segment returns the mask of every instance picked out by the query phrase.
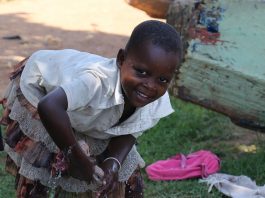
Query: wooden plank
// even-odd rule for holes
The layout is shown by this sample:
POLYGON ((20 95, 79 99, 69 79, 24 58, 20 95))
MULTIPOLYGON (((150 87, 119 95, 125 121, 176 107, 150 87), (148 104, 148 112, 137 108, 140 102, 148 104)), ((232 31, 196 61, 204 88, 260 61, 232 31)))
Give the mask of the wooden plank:
POLYGON ((171 8, 171 11, 168 22, 173 25, 182 32, 182 37, 187 43, 187 50, 184 61, 173 83, 172 90, 173 95, 187 101, 195 103, 227 115, 238 124, 245 127, 265 131, 265 0, 221 0, 211 1, 209 0, 206 4, 200 5, 190 4, 188 8, 194 7, 188 10, 186 6, 171 8), (186 13, 190 17, 186 20, 180 20, 180 12, 187 9, 186 13), (174 14, 174 8, 179 10, 174 14))

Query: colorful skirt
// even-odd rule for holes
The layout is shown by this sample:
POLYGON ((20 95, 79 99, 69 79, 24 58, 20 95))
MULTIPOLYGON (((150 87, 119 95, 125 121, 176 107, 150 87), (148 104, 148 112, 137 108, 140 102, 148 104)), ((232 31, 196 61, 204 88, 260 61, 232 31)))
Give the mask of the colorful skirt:
MULTIPOLYGON (((3 107, 3 113, 0 123, 5 126, 4 150, 8 153, 6 161, 6 171, 10 173, 16 177, 16 189, 17 197, 80 197, 96 197, 96 193, 92 191, 94 187, 89 185, 85 182, 65 175, 54 175, 54 168, 56 165, 58 154, 60 151, 44 128, 41 122, 36 108, 29 103, 23 95, 19 87, 20 77, 27 59, 16 65, 15 70, 10 77, 11 81, 4 97, 0 102, 3 107)), ((108 197, 118 198, 119 197, 143 197, 143 180, 140 173, 139 162, 140 157, 132 149, 125 160, 119 173, 119 183, 116 189, 108 197)), ((108 145, 109 140, 102 140, 91 138, 81 134, 75 133, 77 140, 83 140, 89 145, 91 154, 96 157, 102 154, 108 145)), ((1 139, 0 144, 1 147, 1 139)))

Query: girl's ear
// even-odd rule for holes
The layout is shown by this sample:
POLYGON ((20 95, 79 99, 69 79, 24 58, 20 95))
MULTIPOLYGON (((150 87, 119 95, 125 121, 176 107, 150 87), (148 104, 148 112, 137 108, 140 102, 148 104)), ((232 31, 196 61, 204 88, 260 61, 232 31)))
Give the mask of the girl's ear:
POLYGON ((120 67, 121 67, 123 63, 125 60, 125 50, 124 49, 120 49, 117 55, 117 66, 120 67))

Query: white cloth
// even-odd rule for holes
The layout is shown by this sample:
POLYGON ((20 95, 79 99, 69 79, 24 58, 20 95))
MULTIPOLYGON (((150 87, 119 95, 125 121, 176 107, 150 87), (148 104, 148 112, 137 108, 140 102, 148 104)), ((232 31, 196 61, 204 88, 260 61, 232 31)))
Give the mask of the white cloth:
POLYGON ((235 176, 226 174, 216 173, 217 174, 213 174, 206 178, 205 179, 201 179, 200 182, 205 182, 209 185, 210 185, 209 189, 209 193, 214 185, 219 191, 228 196, 234 198, 265 198, 265 186, 257 186, 254 180, 253 182, 249 177, 243 175, 239 176, 235 176))
POLYGON ((124 106, 124 102, 120 82, 120 71, 116 64, 116 59, 110 59, 80 51, 69 49, 64 50, 41 50, 34 53, 27 62, 21 77, 20 86, 22 92, 26 98, 32 105, 36 107, 41 97, 52 90, 59 86, 63 88, 66 94, 68 102, 68 113, 72 127, 78 132, 82 133, 91 137, 101 139, 107 139, 111 137, 120 135, 131 134, 136 137, 140 136, 142 132, 154 126, 161 118, 166 116, 173 112, 169 99, 168 92, 157 100, 141 108, 138 108, 132 116, 118 126, 112 127, 118 121, 122 114, 124 106))

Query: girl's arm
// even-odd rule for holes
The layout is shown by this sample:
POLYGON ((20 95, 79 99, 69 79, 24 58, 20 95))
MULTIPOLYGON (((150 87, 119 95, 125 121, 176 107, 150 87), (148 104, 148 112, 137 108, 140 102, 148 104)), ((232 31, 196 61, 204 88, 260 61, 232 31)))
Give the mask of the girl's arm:
POLYGON ((122 164, 125 159, 127 156, 127 155, 136 141, 135 137, 134 137, 131 135, 122 135, 124 136, 120 136, 111 138, 110 142, 107 148, 108 152, 108 157, 113 157, 115 158, 122 164))
POLYGON ((42 122, 44 126, 45 127, 57 146, 62 150, 69 148, 69 146, 78 144, 73 133, 69 118, 66 112, 66 111, 68 104, 67 100, 66 95, 62 88, 56 88, 56 89, 49 93, 39 101, 38 106, 38 112, 42 122))
POLYGON ((121 165, 124 161, 131 149, 134 144, 135 144, 136 140, 132 135, 122 135, 124 136, 120 136, 112 138, 107 148, 107 157, 100 166, 104 171, 105 175, 105 185, 100 189, 99 190, 99 194, 97 195, 103 196, 114 190, 118 181, 118 171, 121 165))
POLYGON ((64 151, 69 154, 70 168, 69 166, 71 176, 83 180, 90 182, 92 178, 92 174, 94 173, 95 164, 95 160, 93 158, 89 158, 82 150, 77 141, 74 135, 68 115, 66 111, 68 104, 66 95, 64 91, 60 86, 54 90, 41 99, 38 105, 38 112, 41 120, 44 126, 51 137, 60 150, 64 151))

